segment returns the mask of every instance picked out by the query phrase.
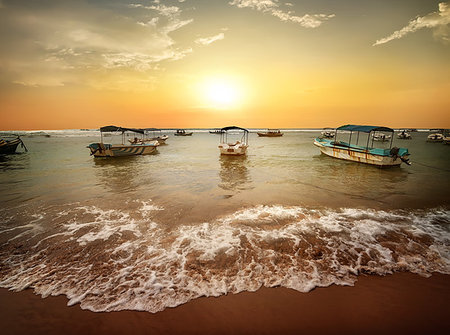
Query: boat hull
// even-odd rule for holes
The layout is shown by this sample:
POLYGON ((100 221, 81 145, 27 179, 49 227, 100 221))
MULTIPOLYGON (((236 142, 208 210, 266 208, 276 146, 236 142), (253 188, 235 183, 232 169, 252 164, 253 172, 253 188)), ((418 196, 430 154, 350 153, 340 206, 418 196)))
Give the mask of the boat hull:
POLYGON ((190 133, 185 133, 183 134, 175 133, 174 136, 192 136, 193 133, 192 132, 190 133))
POLYGON ((220 144, 219 147, 221 155, 235 156, 239 156, 246 155, 248 145, 236 145, 220 144))
POLYGON ((363 152, 352 150, 348 148, 330 147, 325 145, 316 139, 313 144, 320 148, 321 153, 331 157, 356 162, 373 165, 380 167, 387 167, 400 166, 402 162, 401 158, 397 156, 394 157, 390 156, 384 156, 371 154, 366 151, 363 152))
POLYGON ((95 157, 120 157, 142 155, 146 155, 155 153, 157 146, 152 144, 130 145, 110 145, 98 143, 93 143, 87 147, 91 150, 91 154, 95 157))
POLYGON ((21 140, 19 139, 15 139, 10 141, 1 140, 0 145, 0 154, 10 154, 15 153, 18 146, 21 142, 21 140))

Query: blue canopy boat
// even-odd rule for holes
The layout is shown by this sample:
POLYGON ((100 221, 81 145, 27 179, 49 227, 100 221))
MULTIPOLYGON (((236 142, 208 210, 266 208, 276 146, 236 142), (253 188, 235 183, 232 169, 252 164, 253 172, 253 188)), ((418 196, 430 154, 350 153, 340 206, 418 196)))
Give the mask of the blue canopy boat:
POLYGON ((136 137, 131 142, 131 144, 125 144, 125 133, 130 132, 142 135, 142 140, 145 133, 145 129, 126 128, 114 126, 107 126, 100 128, 101 136, 101 143, 91 143, 88 147, 94 157, 113 157, 130 156, 151 154, 155 152, 159 143, 156 141, 152 143, 146 143, 136 137), (119 133, 122 137, 122 144, 103 144, 103 132, 113 133, 119 133))
POLYGON ((322 153, 331 157, 358 162, 374 165, 381 167, 398 166, 403 162, 410 165, 408 158, 409 154, 408 149, 402 148, 392 147, 393 136, 391 136, 389 148, 374 148, 374 142, 373 133, 378 132, 383 132, 394 133, 393 129, 386 127, 358 125, 345 125, 336 129, 336 133, 334 139, 316 138, 313 144, 319 147, 322 153), (367 142, 363 145, 359 145, 360 137, 361 133, 367 134, 367 142), (344 132, 350 133, 348 142, 338 140, 338 137, 342 137, 344 132), (352 137, 354 140, 356 136, 356 143, 352 144, 352 137))

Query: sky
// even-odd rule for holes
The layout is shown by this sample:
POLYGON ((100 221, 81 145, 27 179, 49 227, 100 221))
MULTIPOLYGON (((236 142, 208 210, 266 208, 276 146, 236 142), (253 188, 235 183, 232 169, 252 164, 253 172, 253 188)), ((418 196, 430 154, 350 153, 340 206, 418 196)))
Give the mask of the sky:
POLYGON ((414 0, 166 0, 0 0, 0 130, 22 130, 96 128, 110 124, 128 127, 188 128, 208 128, 232 125, 254 128, 310 128, 335 127, 345 124, 362 124, 414 128, 450 128, 450 1, 414 0))

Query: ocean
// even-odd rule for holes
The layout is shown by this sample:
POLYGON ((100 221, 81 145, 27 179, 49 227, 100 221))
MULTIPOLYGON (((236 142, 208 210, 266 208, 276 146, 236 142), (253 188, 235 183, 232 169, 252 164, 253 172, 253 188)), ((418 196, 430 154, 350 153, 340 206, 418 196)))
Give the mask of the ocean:
POLYGON ((249 137, 248 155, 244 157, 221 157, 218 150, 219 136, 204 130, 195 130, 192 137, 175 137, 170 130, 167 145, 161 145, 155 155, 115 158, 93 158, 86 146, 99 140, 98 131, 65 130, 59 131, 20 132, 29 151, 0 157, 0 287, 18 291, 30 288, 43 297, 62 294, 67 296, 69 305, 80 304, 81 308, 97 312, 104 311, 135 310, 156 312, 185 303, 202 296, 215 296, 280 286, 304 292, 331 285, 354 285, 360 274, 383 275, 395 272, 410 272, 429 277, 434 272, 450 274, 450 146, 426 141, 427 132, 414 132, 412 140, 394 140, 394 145, 409 148, 412 165, 386 169, 335 159, 320 154, 312 141, 320 134, 320 130, 288 130, 279 138, 260 138, 253 130, 249 137))

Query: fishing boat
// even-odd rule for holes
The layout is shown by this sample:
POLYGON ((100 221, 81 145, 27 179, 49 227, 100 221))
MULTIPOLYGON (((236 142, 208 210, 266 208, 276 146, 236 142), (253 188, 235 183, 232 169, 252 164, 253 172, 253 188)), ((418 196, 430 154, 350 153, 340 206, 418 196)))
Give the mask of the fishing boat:
POLYGON ((392 136, 383 133, 377 132, 375 132, 370 135, 372 136, 374 141, 382 142, 386 142, 390 140, 392 136))
POLYGON ((220 138, 220 142, 219 147, 221 155, 229 155, 236 156, 245 155, 247 151, 248 145, 248 136, 249 132, 247 129, 235 126, 221 128, 222 132, 220 138))
POLYGON ((278 129, 269 129, 265 132, 257 132, 258 136, 263 137, 279 137, 283 136, 283 133, 278 129))
POLYGON ((442 129, 431 129, 430 132, 431 132, 427 137, 427 142, 443 142, 445 137, 444 136, 443 134, 444 130, 442 129))
POLYGON ((183 129, 177 129, 175 133, 173 134, 176 136, 192 136, 193 132, 187 132, 183 129))
POLYGON ((407 130, 402 130, 401 132, 397 134, 397 138, 400 139, 412 139, 411 135, 407 132, 405 131, 407 130))
POLYGON ((21 139, 19 135, 13 135, 9 134, 0 138, 0 154, 11 154, 15 153, 18 146, 21 145, 22 148, 26 151, 28 151, 25 145, 21 139))
POLYGON ((168 135, 163 135, 161 129, 153 128, 145 128, 144 131, 145 132, 144 136, 143 143, 157 141, 160 145, 164 145, 166 141, 169 137, 168 135))
POLYGON ((100 127, 101 139, 100 143, 91 143, 88 147, 94 157, 118 157, 140 155, 145 155, 154 153, 159 145, 160 144, 156 141, 148 143, 141 142, 145 133, 144 129, 127 128, 114 126, 106 126, 101 128, 100 127), (117 134, 121 135, 122 140, 122 144, 107 144, 103 143, 103 133, 117 134), (134 134, 134 138, 130 144, 125 144, 126 133, 130 133, 134 134), (141 140, 137 139, 140 134, 141 140))
POLYGON ((323 128, 323 130, 321 132, 321 137, 324 138, 334 138, 335 136, 335 129, 333 128, 323 128))
POLYGON ((336 158, 363 163, 374 165, 381 167, 400 166, 402 162, 410 165, 408 158, 409 154, 408 149, 402 148, 392 147, 392 135, 390 144, 388 148, 374 148, 374 137, 370 136, 375 132, 387 132, 392 134, 394 132, 391 128, 375 126, 357 125, 345 125, 336 129, 336 134, 334 139, 315 138, 314 145, 320 148, 321 153, 336 158), (343 137, 349 134, 348 142, 339 140, 338 137, 343 137), (360 140, 364 140, 367 136, 367 142, 363 145, 359 145, 360 140), (357 140, 352 145, 352 138, 357 140))

